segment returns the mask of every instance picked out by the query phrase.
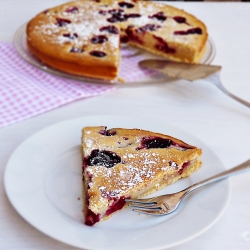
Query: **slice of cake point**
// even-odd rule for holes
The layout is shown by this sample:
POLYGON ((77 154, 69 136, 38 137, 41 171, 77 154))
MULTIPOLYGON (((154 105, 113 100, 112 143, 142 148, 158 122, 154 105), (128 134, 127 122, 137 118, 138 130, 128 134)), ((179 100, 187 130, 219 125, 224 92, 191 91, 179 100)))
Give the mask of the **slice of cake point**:
POLYGON ((124 207, 126 198, 134 199, 148 195, 173 183, 183 177, 187 177, 195 171, 201 166, 200 158, 202 150, 170 136, 138 129, 133 129, 115 128, 107 130, 105 126, 97 127, 86 127, 82 129, 83 179, 83 192, 85 224, 91 226, 100 221, 108 218, 111 214, 124 207))

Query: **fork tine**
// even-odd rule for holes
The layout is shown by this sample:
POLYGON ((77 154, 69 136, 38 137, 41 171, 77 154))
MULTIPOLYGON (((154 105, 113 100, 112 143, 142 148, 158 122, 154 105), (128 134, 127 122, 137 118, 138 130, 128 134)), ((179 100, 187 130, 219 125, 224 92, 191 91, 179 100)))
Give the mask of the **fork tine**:
POLYGON ((142 209, 144 210, 138 209, 134 209, 131 211, 137 212, 142 214, 151 215, 157 215, 155 216, 165 215, 166 213, 165 214, 161 212, 163 211, 161 210, 146 210, 142 209))
POLYGON ((131 202, 130 204, 129 202, 129 207, 145 208, 153 208, 158 207, 156 202, 152 203, 154 202, 150 203, 143 203, 135 202, 131 202))
POLYGON ((129 206, 133 208, 143 209, 148 210, 158 210, 162 209, 161 207, 156 204, 156 205, 141 204, 130 204, 129 206))
POLYGON ((158 203, 154 201, 153 202, 152 198, 148 199, 125 199, 126 202, 130 202, 131 204, 135 203, 149 205, 154 205, 158 203))

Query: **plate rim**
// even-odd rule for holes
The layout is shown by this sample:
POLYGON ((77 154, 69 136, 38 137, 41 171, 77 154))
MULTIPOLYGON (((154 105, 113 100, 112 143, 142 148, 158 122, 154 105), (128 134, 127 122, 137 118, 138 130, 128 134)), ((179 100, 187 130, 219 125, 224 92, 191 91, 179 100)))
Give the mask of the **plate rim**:
MULTIPOLYGON (((87 249, 96 249, 107 250, 111 249, 106 247, 102 248, 90 248, 87 246, 80 246, 77 244, 70 243, 66 240, 63 240, 52 236, 45 231, 40 228, 32 223, 24 216, 20 212, 14 203, 8 189, 7 178, 9 165, 14 154, 24 146, 27 142, 29 140, 38 135, 38 134, 57 127, 63 124, 68 123, 74 123, 79 121, 83 121, 87 118, 98 118, 103 117, 107 119, 113 118, 118 119, 116 118, 130 119, 131 117, 111 115, 87 115, 81 117, 70 119, 66 119, 62 121, 52 124, 41 129, 34 133, 19 144, 16 148, 12 153, 8 160, 4 170, 4 179, 3 177, 5 191, 9 200, 11 204, 20 216, 27 222, 39 231, 52 238, 58 241, 66 244, 70 246, 87 249)), ((225 199, 224 203, 220 211, 216 216, 213 221, 208 224, 201 230, 196 233, 177 242, 167 245, 167 242, 163 247, 163 245, 156 248, 151 248, 153 247, 147 248, 143 247, 144 250, 160 249, 164 249, 180 245, 193 239, 202 234, 214 225, 220 218, 225 211, 228 205, 231 193, 231 185, 229 179, 225 179, 223 182, 227 184, 227 195, 224 197, 225 199)), ((157 123, 155 120, 148 118, 138 118, 146 121, 150 121, 158 124, 165 127, 165 128, 169 127, 175 129, 179 132, 184 133, 196 139, 206 146, 206 144, 192 134, 184 130, 170 124, 157 120, 157 123)), ((223 169, 225 169, 225 167, 222 163, 219 157, 210 149, 213 154, 215 155, 222 165, 223 169)), ((137 249, 142 249, 141 247, 137 249)), ((133 119, 137 118, 132 118, 133 119)))

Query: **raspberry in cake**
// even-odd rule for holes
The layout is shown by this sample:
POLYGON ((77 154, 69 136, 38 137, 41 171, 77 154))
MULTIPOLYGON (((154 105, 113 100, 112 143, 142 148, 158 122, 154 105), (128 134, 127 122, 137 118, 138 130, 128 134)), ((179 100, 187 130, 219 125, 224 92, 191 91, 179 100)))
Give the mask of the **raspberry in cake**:
POLYGON ((207 38, 208 36, 206 26, 198 19, 192 15, 184 11, 168 5, 151 1, 119 0, 78 0, 63 4, 47 10, 40 13, 30 20, 27 26, 27 44, 31 52, 44 63, 56 69, 76 75, 112 80, 116 79, 119 75, 120 55, 120 42, 126 42, 131 46, 135 46, 171 60, 177 61, 194 63, 199 62, 205 51, 207 38))
POLYGON ((125 198, 139 198, 150 194, 166 186, 175 182, 181 178, 189 176, 200 167, 201 163, 200 158, 202 150, 170 136, 138 129, 130 129, 118 128, 108 129, 104 126, 98 127, 86 127, 82 129, 82 145, 83 165, 82 165, 84 212, 85 224, 91 226, 100 221, 108 218, 115 212, 125 207, 125 198))

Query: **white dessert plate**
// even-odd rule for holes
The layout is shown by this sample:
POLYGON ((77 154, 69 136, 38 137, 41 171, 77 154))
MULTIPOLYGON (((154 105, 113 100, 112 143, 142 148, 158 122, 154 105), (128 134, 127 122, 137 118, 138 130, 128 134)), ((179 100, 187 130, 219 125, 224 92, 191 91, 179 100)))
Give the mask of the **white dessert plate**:
POLYGON ((117 212, 108 220, 98 223, 92 227, 84 225, 84 221, 82 213, 81 182, 81 158, 80 147, 81 129, 85 126, 93 126, 106 125, 110 127, 141 128, 171 135, 203 149, 203 154, 202 158, 203 166, 189 177, 181 180, 154 194, 158 195, 177 191, 226 169, 216 154, 201 141, 188 133, 170 125, 152 120, 135 118, 111 116, 88 116, 62 122, 41 130, 23 142, 13 153, 9 160, 5 170, 4 183, 7 195, 13 206, 26 221, 45 234, 57 240, 76 247, 95 250, 121 250, 134 249, 141 250, 164 249, 181 244, 196 237, 215 224, 226 208, 230 194, 229 180, 225 180, 211 185, 196 191, 186 197, 178 210, 171 215, 159 217, 140 215, 127 208, 117 212))
MULTIPOLYGON (((26 39, 26 24, 24 24, 15 32, 13 43, 15 48, 17 52, 25 61, 43 71, 61 77, 79 81, 85 83, 91 83, 112 85, 124 87, 129 86, 145 84, 149 83, 162 82, 171 79, 165 75, 156 72, 152 70, 143 69, 138 66, 138 62, 145 59, 153 58, 157 58, 162 59, 162 57, 156 56, 139 49, 135 48, 131 46, 124 45, 121 50, 122 58, 120 68, 120 72, 119 77, 125 79, 125 82, 115 81, 107 81, 98 79, 90 78, 69 74, 58 70, 46 65, 36 58, 29 50, 27 46, 26 39)), ((206 51, 200 63, 205 64, 210 64, 213 60, 215 56, 216 52, 215 44, 209 36, 206 47, 206 51)))

